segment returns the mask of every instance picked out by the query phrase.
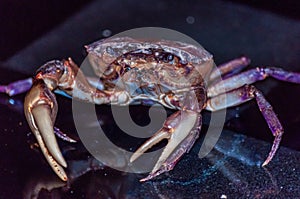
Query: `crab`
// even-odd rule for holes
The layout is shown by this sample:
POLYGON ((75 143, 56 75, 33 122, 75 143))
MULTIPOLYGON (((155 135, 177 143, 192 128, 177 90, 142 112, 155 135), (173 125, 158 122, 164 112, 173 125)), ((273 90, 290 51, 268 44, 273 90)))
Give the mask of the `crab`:
POLYGON ((259 67, 241 72, 250 63, 250 59, 246 57, 240 57, 219 66, 215 67, 212 55, 201 47, 178 41, 160 40, 156 41, 150 40, 135 39, 127 37, 116 37, 94 42, 86 47, 91 65, 99 79, 95 80, 85 76, 71 58, 62 61, 58 60, 49 61, 39 68, 33 78, 1 87, 1 91, 15 94, 30 89, 25 98, 24 107, 25 115, 29 125, 38 142, 42 152, 55 173, 65 182, 68 178, 65 171, 67 164, 58 146, 55 134, 61 135, 66 138, 54 125, 58 108, 54 91, 59 91, 81 101, 98 104, 109 104, 123 106, 131 104, 142 104, 146 100, 156 102, 168 108, 176 110, 166 120, 161 128, 134 152, 130 159, 132 163, 154 145, 165 139, 169 140, 151 172, 140 181, 149 180, 165 172, 172 170, 181 157, 191 149, 200 132, 202 121, 201 110, 215 111, 239 105, 250 100, 255 100, 274 137, 273 145, 267 157, 261 166, 266 166, 273 158, 279 146, 284 130, 272 107, 264 97, 261 91, 251 84, 257 81, 263 80, 269 76, 279 80, 291 82, 300 83, 300 73, 285 71, 281 68, 269 67, 259 67))

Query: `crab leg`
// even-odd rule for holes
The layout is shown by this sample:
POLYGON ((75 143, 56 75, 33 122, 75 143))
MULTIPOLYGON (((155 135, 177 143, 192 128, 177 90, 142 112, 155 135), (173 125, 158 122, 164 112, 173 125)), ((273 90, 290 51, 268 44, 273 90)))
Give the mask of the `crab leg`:
POLYGON ((76 143, 77 141, 74 139, 70 137, 66 134, 64 133, 58 128, 54 126, 54 132, 56 136, 65 141, 72 143, 76 143))
POLYGON ((230 91, 235 89, 241 87, 246 84, 251 84, 257 81, 263 80, 267 77, 270 76, 279 80, 295 83, 300 83, 300 73, 285 71, 283 69, 279 68, 265 68, 257 67, 256 69, 252 69, 231 77, 224 80, 216 83, 210 86, 208 90, 208 96, 211 97, 218 95, 224 92, 224 88, 226 92, 227 91, 230 91))
POLYGON ((5 93, 9 95, 9 96, 13 96, 18 94, 26 92, 31 88, 32 84, 32 78, 26 78, 28 79, 19 80, 11 83, 7 85, 0 85, 0 93, 5 93))
POLYGON ((130 158, 130 162, 134 161, 150 148, 164 139, 168 139, 168 143, 164 149, 153 169, 148 176, 140 181, 144 181, 149 180, 156 176, 160 175, 160 174, 173 169, 177 162, 184 153, 188 152, 195 141, 198 137, 199 133, 199 129, 201 125, 201 117, 198 113, 190 111, 177 111, 168 118, 165 122, 162 128, 156 133, 139 148, 130 158))
MULTIPOLYGON (((33 78, 29 77, 31 78, 28 78, 16 81, 11 83, 7 85, 0 85, 0 93, 5 93, 9 95, 10 96, 14 96, 29 91, 32 86, 33 82, 33 78)), ((96 88, 101 90, 102 88, 103 90, 103 86, 100 81, 99 83, 99 78, 89 77, 86 78, 89 83, 90 84, 96 88)), ((60 94, 65 96, 66 94, 63 93, 63 91, 55 91, 55 93, 60 94)))
POLYGON ((227 75, 228 78, 228 76, 232 76, 235 74, 239 73, 239 72, 250 64, 250 59, 246 57, 242 56, 244 57, 237 58, 226 63, 220 65, 216 68, 214 69, 210 75, 210 81, 212 81, 216 79, 219 75, 223 76, 227 75))
POLYGON ((263 166, 267 165, 271 161, 275 154, 279 146, 283 132, 284 132, 283 128, 278 118, 269 102, 265 99, 263 95, 258 89, 251 85, 247 85, 230 92, 219 95, 208 100, 206 109, 211 111, 215 111, 229 107, 238 105, 255 98, 260 111, 264 117, 272 133, 275 138, 270 152, 267 158, 262 165, 263 166))

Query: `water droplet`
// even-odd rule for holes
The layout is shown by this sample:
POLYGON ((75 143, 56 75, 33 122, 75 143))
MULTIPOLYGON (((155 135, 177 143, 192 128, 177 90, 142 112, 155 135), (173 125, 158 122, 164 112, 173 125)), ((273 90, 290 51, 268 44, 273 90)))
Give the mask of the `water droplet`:
POLYGON ((14 105, 15 104, 15 100, 11 99, 9 99, 9 103, 12 105, 14 105))
POLYGON ((224 194, 222 194, 220 198, 223 199, 227 199, 227 196, 224 194))
POLYGON ((186 19, 186 22, 189 24, 194 24, 195 20, 196 19, 192 16, 188 16, 186 19))
POLYGON ((106 29, 102 31, 102 35, 103 37, 107 37, 111 36, 112 32, 111 30, 107 29, 106 29))

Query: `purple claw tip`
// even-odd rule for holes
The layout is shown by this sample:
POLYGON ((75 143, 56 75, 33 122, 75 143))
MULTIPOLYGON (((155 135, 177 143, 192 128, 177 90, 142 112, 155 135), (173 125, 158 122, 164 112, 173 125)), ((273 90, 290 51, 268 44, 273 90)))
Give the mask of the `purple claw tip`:
POLYGON ((246 65, 250 64, 251 61, 250 58, 246 57, 247 56, 242 56, 241 59, 244 63, 246 65))

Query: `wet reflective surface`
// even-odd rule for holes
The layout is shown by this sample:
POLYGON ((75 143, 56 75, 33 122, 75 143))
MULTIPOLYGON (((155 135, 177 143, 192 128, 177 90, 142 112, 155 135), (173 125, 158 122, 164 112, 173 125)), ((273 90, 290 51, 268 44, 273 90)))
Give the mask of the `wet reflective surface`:
MULTIPOLYGON (((189 154, 185 155, 174 170, 151 181, 143 183, 138 182, 145 175, 129 174, 107 168, 90 156, 81 143, 70 144, 60 140, 59 143, 69 164, 67 172, 71 180, 66 184, 60 181, 54 174, 36 145, 36 141, 25 121, 22 104, 25 95, 10 97, 0 94, 0 198, 199 198, 300 198, 300 111, 299 100, 300 86, 268 79, 255 85, 263 91, 275 110, 285 129, 281 147, 272 162, 265 169, 259 166, 268 154, 273 138, 255 103, 250 102, 240 107, 228 110, 227 122, 221 137, 215 149, 204 159, 199 159, 198 154, 203 137, 197 141, 189 154)), ((252 58, 252 66, 261 65, 280 66, 287 70, 300 71, 299 60, 299 27, 297 21, 271 15, 267 13, 221 1, 210 1, 205 3, 193 1, 186 3, 171 3, 165 1, 155 4, 148 0, 146 4, 134 3, 120 3, 116 1, 101 1, 90 5, 52 32, 39 39, 30 46, 9 59, 0 66, 1 85, 31 75, 39 65, 54 58, 64 58, 71 56, 79 63, 85 57, 81 47, 110 33, 114 34, 130 28, 146 26, 158 26, 172 28, 187 34, 199 42, 209 51, 214 54, 216 63, 224 62, 243 54, 252 58), (122 13, 122 18, 116 17, 116 13, 122 13), (130 12, 125 12, 123 8, 129 8, 130 12), (12 70, 25 73, 12 72, 12 70)), ((110 106, 98 106, 97 111, 99 120, 108 135, 117 144, 124 147, 134 144, 137 148, 143 141, 122 136, 121 130, 114 124, 110 106)), ((56 126, 74 138, 78 138, 73 122, 70 100, 58 96, 59 110, 56 126)), ((145 124, 148 108, 134 107, 130 109, 137 123, 145 124)), ((122 158, 117 155, 111 158, 122 163, 122 158)), ((204 136, 208 126, 204 126, 200 135, 204 136)), ((204 122, 208 120, 209 114, 204 112, 204 122)))

